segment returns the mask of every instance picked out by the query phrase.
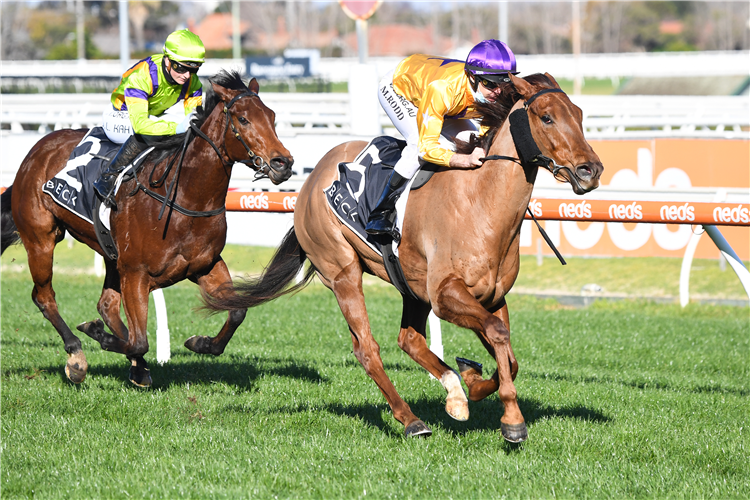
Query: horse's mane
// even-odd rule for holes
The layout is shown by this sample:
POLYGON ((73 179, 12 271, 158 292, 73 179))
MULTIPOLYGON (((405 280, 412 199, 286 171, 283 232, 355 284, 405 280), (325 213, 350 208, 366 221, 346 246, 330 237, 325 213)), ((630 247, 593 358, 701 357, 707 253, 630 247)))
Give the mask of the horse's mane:
MULTIPOLYGON (((234 70, 221 70, 209 80, 210 85, 203 85, 203 104, 196 109, 196 118, 193 123, 200 128, 211 114, 214 108, 218 105, 221 100, 219 96, 215 93, 211 84, 215 84, 230 90, 235 90, 244 91, 249 90, 238 71, 234 70)), ((158 144, 154 144, 155 150, 151 159, 157 164, 179 153, 184 142, 185 134, 180 134, 173 136, 163 138, 158 144)), ((191 142, 197 137, 193 134, 189 141, 191 142)))
MULTIPOLYGON (((481 116, 480 121, 481 125, 488 128, 487 132, 480 137, 480 143, 456 140, 456 152, 463 154, 470 154, 476 146, 483 147, 487 152, 494 137, 507 118, 512 108, 522 96, 518 93, 513 85, 508 84, 494 101, 483 103, 475 102, 475 108, 481 116)), ((537 73, 524 77, 523 79, 534 86, 542 88, 556 88, 553 82, 544 74, 537 73)))

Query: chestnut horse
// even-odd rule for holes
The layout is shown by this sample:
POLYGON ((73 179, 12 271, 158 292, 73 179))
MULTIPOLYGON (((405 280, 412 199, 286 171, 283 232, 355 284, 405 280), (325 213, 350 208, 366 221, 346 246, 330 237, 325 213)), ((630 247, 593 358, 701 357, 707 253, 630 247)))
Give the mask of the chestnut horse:
MULTIPOLYGON (((62 130, 48 134, 33 147, 20 166, 13 185, 2 196, 2 251, 20 238, 28 254, 28 263, 34 284, 31 298, 62 338, 68 357, 65 373, 72 382, 79 383, 84 380, 88 367, 80 342, 59 314, 52 283, 54 246, 63 239, 66 231, 105 257, 106 275, 97 309, 103 319, 79 325, 78 329, 95 339, 106 350, 125 354, 131 362, 129 379, 138 386, 151 385, 150 373, 143 357, 148 350, 147 325, 149 293, 187 279, 197 283, 204 294, 212 294, 231 277, 220 254, 225 244, 227 228, 224 206, 233 164, 241 161, 279 185, 291 176, 292 156, 279 140, 274 127, 275 114, 260 99, 255 78, 247 86, 236 72, 222 72, 213 77, 193 127, 196 135, 186 146, 182 168, 167 168, 167 158, 177 159, 183 148, 184 134, 167 140, 171 147, 153 152, 155 159, 148 158, 137 177, 140 185, 164 196, 175 177, 179 178, 173 197, 173 204, 159 221, 162 203, 137 187, 134 181, 123 183, 116 199, 118 210, 112 212, 111 231, 119 256, 116 261, 108 259, 99 244, 93 225, 54 202, 41 187, 64 167, 72 150, 84 137, 86 130, 62 130), (120 318, 120 300, 125 310, 127 328, 120 318), (184 208, 190 215, 182 214, 177 208, 184 208), (114 334, 106 333, 104 323, 114 334)), ((193 336, 185 342, 186 347, 195 352, 220 355, 247 312, 241 309, 231 311, 217 337, 193 336)))
MULTIPOLYGON (((518 404, 513 381, 519 368, 510 342, 508 309, 504 298, 516 279, 519 269, 519 234, 539 167, 517 158, 524 155, 511 133, 512 111, 528 115, 527 142, 536 143, 545 162, 559 180, 570 182, 578 195, 596 188, 604 166, 583 135, 581 110, 572 103, 549 74, 520 78, 510 75, 515 89, 492 104, 481 107, 483 125, 492 126, 480 143, 489 156, 482 167, 473 169, 439 169, 425 186, 409 194, 398 253, 408 285, 418 299, 404 295, 398 346, 441 382, 447 391, 446 412, 457 420, 469 419, 468 402, 457 373, 428 349, 425 339, 427 317, 431 308, 439 318, 474 331, 497 363, 497 372, 487 381, 468 361, 461 370, 472 400, 477 401, 497 390, 505 411, 501 419, 501 434, 512 443, 527 439, 526 425, 518 404)), ((221 298, 206 297, 207 308, 218 310, 252 307, 301 288, 316 274, 333 291, 350 329, 354 354, 386 398, 396 419, 404 425, 406 436, 429 435, 432 431, 410 410, 386 374, 368 320, 362 285, 363 271, 388 281, 382 258, 336 217, 329 207, 324 191, 337 177, 337 164, 352 161, 367 144, 363 142, 348 142, 333 149, 323 157, 303 185, 296 203, 293 227, 283 241, 271 263, 259 278, 228 286, 238 294, 221 298), (304 281, 285 289, 308 258, 312 264, 304 281)))

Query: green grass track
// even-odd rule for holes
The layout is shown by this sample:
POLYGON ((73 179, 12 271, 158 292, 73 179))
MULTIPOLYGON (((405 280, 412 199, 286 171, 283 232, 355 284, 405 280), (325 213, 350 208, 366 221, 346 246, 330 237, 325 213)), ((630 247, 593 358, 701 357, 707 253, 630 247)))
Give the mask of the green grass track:
MULTIPOLYGON (((216 334, 225 318, 223 314, 207 317, 197 314, 198 288, 186 283, 165 290, 170 323, 172 360, 161 367, 155 362, 155 315, 151 304, 149 326, 152 349, 147 355, 154 383, 152 389, 139 389, 127 382, 128 363, 122 355, 102 351, 92 339, 81 336, 90 367, 87 379, 79 387, 68 383, 63 372, 65 356, 60 338, 30 300, 31 282, 28 273, 5 269, 1 278, 0 395, 0 493, 3 498, 391 498, 480 499, 513 498, 749 498, 750 492, 750 308, 691 304, 686 308, 643 301, 598 302, 585 309, 565 308, 553 301, 509 295, 512 341, 520 366, 516 384, 520 406, 529 427, 529 441, 517 447, 504 442, 498 429, 502 408, 496 394, 471 406, 469 422, 455 422, 444 412, 445 390, 396 346, 401 302, 393 288, 366 284, 367 306, 386 369, 402 397, 433 431, 431 438, 407 440, 378 389, 353 356, 349 332, 332 294, 317 282, 299 294, 249 311, 245 322, 220 358, 192 354, 181 345, 191 334, 216 334)), ((61 313, 71 326, 94 319, 101 280, 87 274, 59 273, 54 281, 61 313)), ((492 361, 473 334, 443 322, 445 357, 451 366, 456 355, 478 360, 490 368, 492 361)))

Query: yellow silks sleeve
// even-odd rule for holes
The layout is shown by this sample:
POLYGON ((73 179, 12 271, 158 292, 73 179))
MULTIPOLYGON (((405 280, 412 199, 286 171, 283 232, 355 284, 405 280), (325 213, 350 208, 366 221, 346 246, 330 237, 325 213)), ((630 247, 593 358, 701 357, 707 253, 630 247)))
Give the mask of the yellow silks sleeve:
POLYGON ((437 80, 428 84, 418 109, 417 122, 419 134, 418 147, 420 157, 429 162, 439 165, 448 166, 450 159, 455 153, 442 147, 439 142, 440 135, 443 125, 445 116, 449 109, 448 105, 450 101, 448 96, 449 86, 448 82, 441 80, 437 80))

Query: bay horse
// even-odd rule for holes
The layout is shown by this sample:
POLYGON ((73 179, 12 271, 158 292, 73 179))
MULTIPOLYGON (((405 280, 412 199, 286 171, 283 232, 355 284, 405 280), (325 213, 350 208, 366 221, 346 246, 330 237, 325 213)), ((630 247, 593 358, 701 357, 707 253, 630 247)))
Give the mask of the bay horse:
MULTIPOLYGON (((225 293, 218 288, 232 278, 220 254, 226 242, 227 225, 224 207, 233 165, 241 161, 279 185, 291 176, 293 159, 276 134, 274 112, 265 105, 258 95, 259 86, 255 78, 245 85, 238 73, 222 71, 209 80, 203 107, 199 109, 192 127, 197 136, 185 144, 183 167, 170 168, 174 159, 183 151, 184 134, 165 139, 165 145, 152 160, 149 156, 137 177, 140 189, 133 180, 123 184, 116 197, 118 210, 112 212, 111 231, 119 257, 111 261, 99 244, 93 225, 59 205, 40 188, 64 167, 72 150, 84 137, 86 130, 61 130, 48 134, 35 145, 22 162, 13 184, 2 196, 2 251, 20 239, 27 251, 29 269, 34 283, 32 300, 61 336, 68 356, 65 373, 73 383, 82 383, 89 368, 79 340, 59 314, 52 283, 54 246, 64 238, 66 231, 105 257, 106 276, 97 308, 102 319, 82 324, 77 328, 99 342, 104 350, 125 354, 131 362, 129 378, 137 386, 150 386, 151 376, 143 356, 148 351, 147 322, 149 292, 188 279, 197 283, 204 294, 225 293), (146 185, 163 198, 175 177, 180 179, 167 212, 159 221, 163 202, 146 194, 146 185), (120 318, 120 301, 126 314, 127 327, 120 318), (179 208, 185 209, 190 215, 180 213, 179 208), (104 323, 114 334, 105 332, 104 323)), ((187 348, 198 353, 220 355, 245 316, 246 309, 229 311, 227 320, 216 337, 193 336, 184 343, 187 348)))
MULTIPOLYGON (((497 363, 497 372, 485 381, 474 363, 467 360, 460 364, 461 375, 474 402, 497 390, 504 409, 500 427, 505 440, 519 443, 527 438, 527 429, 517 401, 514 380, 519 367, 510 342, 509 315, 505 297, 518 275, 520 230, 540 164, 553 170, 558 180, 569 182, 579 196, 597 187, 604 166, 583 135, 581 110, 562 92, 551 74, 536 74, 523 79, 510 75, 514 88, 493 103, 479 107, 489 131, 479 140, 488 155, 482 167, 470 169, 439 168, 427 184, 409 194, 398 253, 407 282, 417 298, 404 295, 398 346, 442 383, 447 392, 446 410, 453 419, 466 420, 469 416, 468 401, 457 373, 428 349, 426 342, 426 321, 431 308, 439 318, 474 331, 497 363), (517 158, 523 155, 510 125, 518 109, 526 120, 527 142, 535 142, 546 161, 537 165, 517 158)), ((350 329, 354 354, 386 398, 395 418, 404 425, 406 437, 432 434, 430 429, 410 409, 385 373, 378 346, 370 329, 362 287, 363 271, 389 282, 382 258, 336 217, 328 205, 324 191, 337 177, 337 164, 352 161, 367 145, 362 141, 340 144, 322 158, 303 185, 296 202, 293 228, 288 232, 268 267, 259 277, 227 285, 237 294, 204 298, 207 307, 215 311, 255 306, 304 287, 316 275, 334 294, 350 329), (311 264, 302 282, 287 288, 308 258, 311 264)))

